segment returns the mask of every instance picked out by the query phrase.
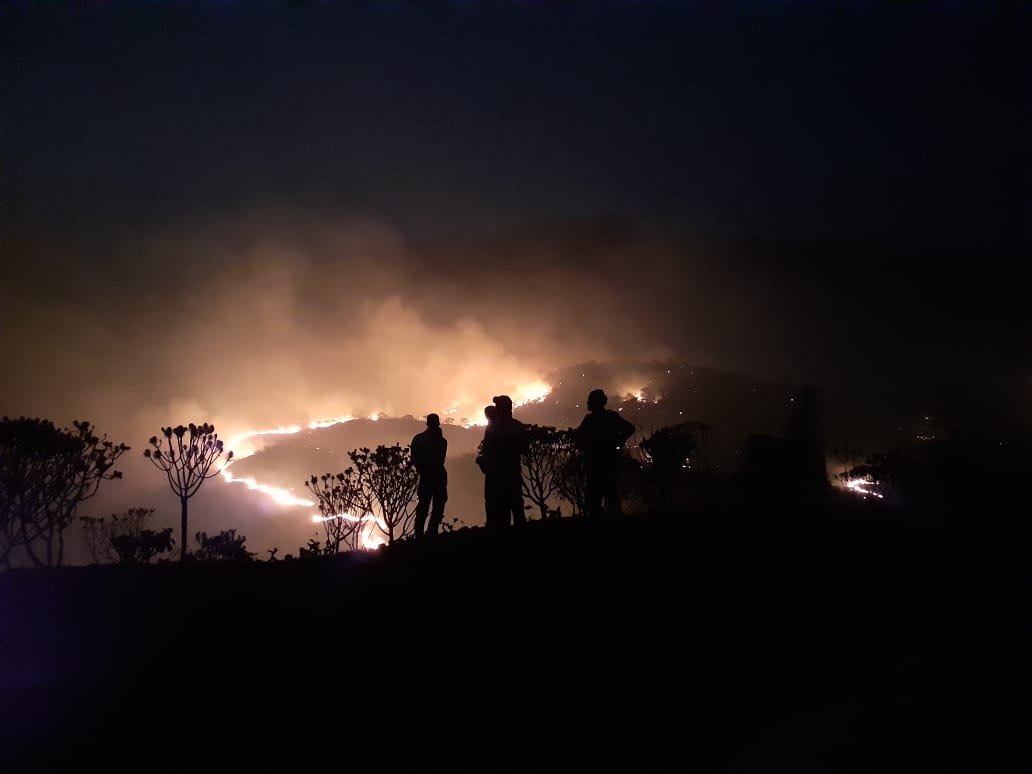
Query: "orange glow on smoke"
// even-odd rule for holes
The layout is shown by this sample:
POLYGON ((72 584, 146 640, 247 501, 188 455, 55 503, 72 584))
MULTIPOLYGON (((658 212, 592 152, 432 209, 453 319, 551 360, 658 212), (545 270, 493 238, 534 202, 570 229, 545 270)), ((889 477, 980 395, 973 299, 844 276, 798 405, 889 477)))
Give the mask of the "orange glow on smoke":
POLYGON ((542 401, 551 391, 551 387, 543 381, 537 380, 533 382, 518 386, 516 390, 516 399, 513 404, 518 407, 529 403, 542 401))

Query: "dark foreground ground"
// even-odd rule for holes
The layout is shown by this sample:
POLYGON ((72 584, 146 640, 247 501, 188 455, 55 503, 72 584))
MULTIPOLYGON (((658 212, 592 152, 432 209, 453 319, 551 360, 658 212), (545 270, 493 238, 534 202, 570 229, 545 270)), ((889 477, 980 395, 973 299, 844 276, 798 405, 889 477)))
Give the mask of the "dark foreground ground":
POLYGON ((497 537, 470 529, 419 545, 405 543, 367 558, 226 565, 70 568, 51 572, 10 572, 0 578, 0 771, 100 771, 127 766, 140 771, 312 769, 334 771, 556 769, 730 772, 1031 771, 1032 616, 1026 542, 986 537, 964 539, 933 529, 901 529, 898 520, 831 513, 628 517, 599 525, 579 518, 532 525, 497 537))

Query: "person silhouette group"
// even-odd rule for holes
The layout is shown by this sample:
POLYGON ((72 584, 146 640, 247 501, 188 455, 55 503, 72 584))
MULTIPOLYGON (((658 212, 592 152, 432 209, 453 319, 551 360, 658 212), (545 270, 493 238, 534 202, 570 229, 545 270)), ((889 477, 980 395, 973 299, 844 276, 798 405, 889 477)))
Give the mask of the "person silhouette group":
MULTIPOLYGON (((483 437, 478 446, 475 461, 484 476, 485 527, 491 531, 526 524, 522 460, 528 449, 529 435, 527 426, 513 416, 513 400, 507 395, 497 395, 484 409, 486 424, 483 437)), ((587 404, 589 411, 574 432, 575 443, 583 461, 586 478, 585 498, 588 516, 621 514, 619 482, 624 446, 635 432, 635 426, 617 412, 606 408, 608 398, 603 389, 594 389, 588 395, 587 404)), ((448 497, 446 464, 447 442, 443 435, 438 414, 428 414, 427 429, 413 437, 411 445, 412 461, 419 475, 415 528, 416 538, 438 534, 448 497)))
POLYGON ((478 450, 477 463, 485 475, 485 526, 492 530, 502 527, 519 525, 526 522, 523 497, 522 456, 526 451, 528 439, 525 425, 513 417, 513 402, 508 395, 494 396, 492 405, 485 408, 487 425, 478 450))

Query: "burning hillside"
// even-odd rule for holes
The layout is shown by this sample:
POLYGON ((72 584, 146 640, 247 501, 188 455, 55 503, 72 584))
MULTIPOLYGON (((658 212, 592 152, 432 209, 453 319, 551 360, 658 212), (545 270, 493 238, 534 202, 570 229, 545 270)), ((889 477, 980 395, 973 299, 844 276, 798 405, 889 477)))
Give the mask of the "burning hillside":
MULTIPOLYGON (((728 460, 736 443, 749 433, 782 433, 793 392, 787 387, 749 377, 672 362, 634 363, 586 363, 563 369, 523 390, 516 414, 523 422, 565 428, 577 425, 586 412, 583 400, 590 389, 601 385, 610 396, 609 407, 624 414, 637 426, 640 436, 666 425, 689 421, 703 422, 713 428, 710 457, 718 468, 728 460)), ((224 479, 258 490, 280 504, 314 508, 315 502, 302 483, 312 474, 338 473, 350 465, 347 454, 352 449, 397 443, 405 445, 425 427, 422 418, 375 416, 288 426, 246 434, 230 440, 244 451, 224 472, 224 479)), ((471 407, 451 407, 443 413, 451 479, 449 511, 470 523, 477 523, 482 509, 482 480, 472 458, 482 435, 480 413, 471 407)))

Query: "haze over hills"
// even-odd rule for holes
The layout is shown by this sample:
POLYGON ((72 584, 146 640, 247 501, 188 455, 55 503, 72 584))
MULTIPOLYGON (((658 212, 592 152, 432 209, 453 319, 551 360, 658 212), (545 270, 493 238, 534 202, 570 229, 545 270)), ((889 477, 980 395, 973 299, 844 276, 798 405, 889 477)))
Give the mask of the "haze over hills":
MULTIPOLYGON (((655 429, 681 422, 697 422, 709 425, 707 457, 717 475, 733 472, 740 463, 743 443, 749 435, 787 435, 800 385, 673 360, 615 360, 580 363, 556 370, 542 379, 551 389, 542 399, 517 406, 515 414, 522 422, 566 428, 578 425, 586 412, 584 402, 590 389, 600 386, 610 395, 609 406, 630 419, 639 430, 631 445, 655 429)), ((397 443, 405 445, 425 427, 423 416, 378 416, 376 420, 366 417, 312 429, 303 426, 293 433, 256 435, 229 447, 238 453, 228 472, 241 483, 226 483, 219 477, 208 483, 190 505, 190 530, 213 533, 232 528, 247 536, 249 548, 263 556, 275 546, 281 556, 295 551, 310 539, 323 539, 322 528, 311 520, 318 510, 303 483, 313 475, 341 472, 351 464, 346 453, 352 449, 397 443), (284 496, 278 500, 266 491, 250 491, 247 486, 273 488, 284 496)), ((936 415, 926 422, 902 405, 894 412, 883 406, 865 415, 863 401, 818 386, 825 448, 846 444, 872 451, 899 446, 919 435, 945 436, 944 427, 936 415)), ((433 407, 441 414, 448 442, 449 501, 446 515, 459 519, 459 526, 480 526, 483 521, 483 476, 474 461, 474 451, 483 434, 482 417, 475 405, 433 407)), ((154 526, 176 525, 179 505, 164 483, 133 451, 126 460, 126 480, 106 488, 82 513, 94 517, 136 506, 155 507, 154 526)), ((69 548, 71 562, 89 562, 82 546, 69 548)), ((306 419, 288 412, 281 417, 285 423, 306 419)), ((78 531, 68 539, 73 546, 79 542, 78 531)), ((479 399, 488 402, 490 392, 479 399)))

